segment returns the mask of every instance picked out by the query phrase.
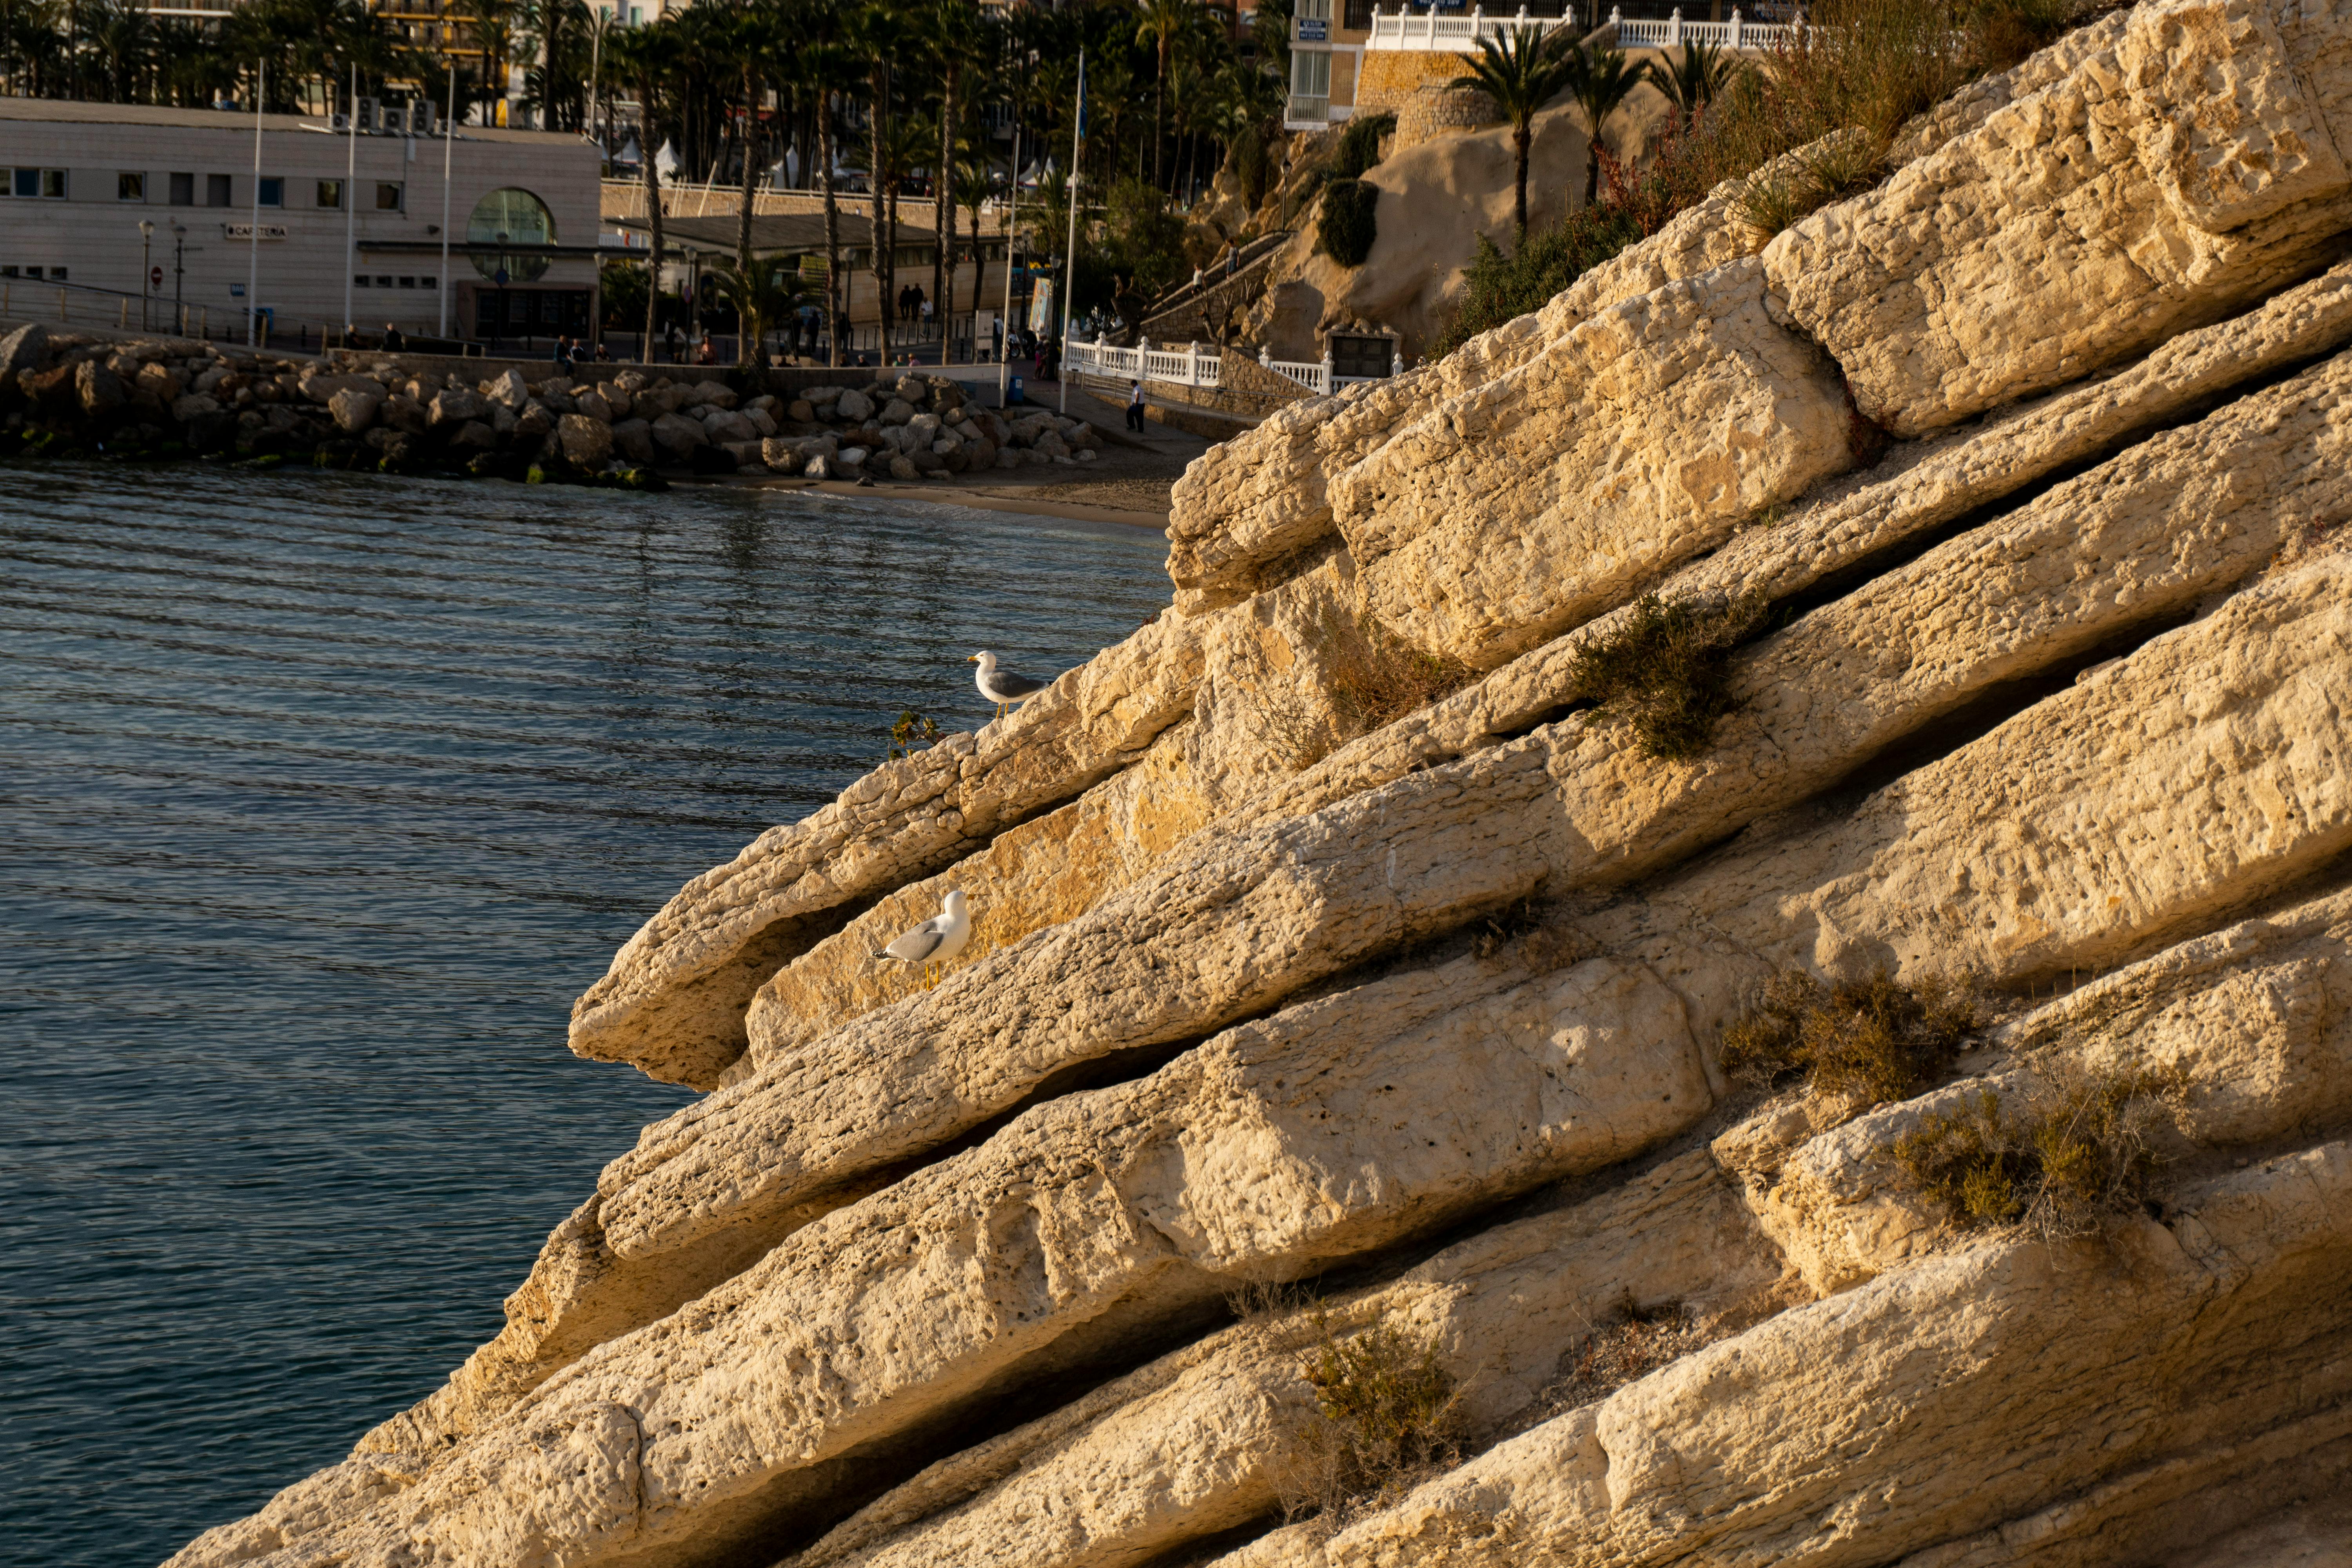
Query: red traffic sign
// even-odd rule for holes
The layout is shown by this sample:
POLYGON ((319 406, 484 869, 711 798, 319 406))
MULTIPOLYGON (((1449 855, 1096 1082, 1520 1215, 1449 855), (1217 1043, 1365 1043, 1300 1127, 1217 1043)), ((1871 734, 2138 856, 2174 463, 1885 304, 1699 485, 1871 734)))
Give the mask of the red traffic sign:
POLYGON ((160 287, 163 275, 163 268, 159 266, 151 267, 150 279, 152 286, 160 287))

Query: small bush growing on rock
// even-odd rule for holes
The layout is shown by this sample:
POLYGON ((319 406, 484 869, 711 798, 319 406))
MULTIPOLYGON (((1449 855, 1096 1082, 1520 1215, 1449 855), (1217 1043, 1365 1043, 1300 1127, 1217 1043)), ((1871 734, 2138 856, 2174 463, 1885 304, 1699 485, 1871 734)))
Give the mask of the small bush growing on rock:
POLYGON ((1653 594, 1637 602, 1628 621, 1610 636, 1588 641, 1577 654, 1570 677, 1576 687, 1598 699, 1598 715, 1628 722, 1647 756, 1663 760, 1688 760, 1705 752, 1717 720, 1735 707, 1727 679, 1727 658, 1734 646, 1764 617, 1761 601, 1747 595, 1720 605, 1688 600, 1666 601, 1653 594))
POLYGON ((1367 616, 1353 626, 1324 623, 1329 648, 1328 680, 1335 712, 1355 733, 1370 732, 1463 686, 1474 673, 1461 662, 1415 647, 1367 616))
POLYGON ((1989 1089, 1954 1111, 1931 1113, 1890 1146, 1892 1158, 1956 1224, 1967 1229, 2019 1222, 2048 1238, 2088 1233, 2107 1217, 2145 1205, 2163 1164, 2155 1142, 2161 1130, 2176 1125, 2186 1080, 2178 1071, 2139 1071, 2068 1076, 2016 1110, 1989 1089))
POLYGON ((1811 1090, 1874 1103, 1908 1098, 1948 1070, 1962 1039, 1978 1025, 1978 1010, 1967 986, 1938 975, 1904 984, 1882 970, 1864 980, 1826 986, 1801 970, 1777 974, 1767 985, 1757 1005, 1724 1030, 1719 1061, 1727 1077, 1767 1088, 1802 1072, 1811 1090))
POLYGON ((942 732, 935 721, 908 709, 901 711, 891 731, 891 742, 887 760, 898 760, 937 742, 942 732))
POLYGON ((1378 188, 1359 179, 1334 179, 1325 186, 1316 225, 1318 247, 1341 267, 1360 267, 1368 257, 1377 236, 1376 213, 1378 188))
POLYGON ((1438 1362, 1435 1345, 1417 1342, 1385 1322, 1344 1338, 1326 1310, 1318 1309, 1309 1319, 1314 1336, 1299 1370, 1314 1394, 1315 1412, 1299 1432, 1299 1457, 1282 1480, 1286 1509, 1294 1517, 1316 1515, 1336 1524, 1352 1511, 1392 1499, 1431 1473, 1459 1462, 1463 1422, 1455 1382, 1438 1362))
POLYGON ((1350 118, 1339 138, 1334 155, 1331 178, 1355 180, 1379 163, 1380 143, 1396 126, 1396 116, 1391 111, 1350 118))

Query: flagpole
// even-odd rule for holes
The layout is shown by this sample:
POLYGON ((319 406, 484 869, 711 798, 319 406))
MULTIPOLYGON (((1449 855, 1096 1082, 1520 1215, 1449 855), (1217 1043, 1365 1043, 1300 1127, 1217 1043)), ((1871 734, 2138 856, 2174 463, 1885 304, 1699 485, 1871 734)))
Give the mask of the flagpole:
POLYGON ((1067 249, 1058 360, 1059 412, 1066 416, 1069 368, 1066 363, 1071 344, 1069 335, 1075 284, 1075 246, 1077 223, 1080 176, 1079 173, 1086 113, 1086 69, 1084 47, 1079 53, 1076 108, 1073 130, 1073 159, 1067 184, 1070 205, 1067 249))
POLYGON ((455 62, 452 55, 449 65, 447 117, 443 127, 445 149, 443 217, 441 227, 440 275, 438 288, 436 335, 446 341, 448 335, 447 311, 450 239, 449 230, 452 161, 455 134, 455 62))
POLYGON ((258 347, 259 323, 257 291, 258 260, 258 240, 260 226, 260 191, 263 138, 262 107, 266 100, 266 58, 257 61, 257 111, 253 186, 252 219, 249 237, 249 266, 247 297, 248 330, 248 347, 258 347))

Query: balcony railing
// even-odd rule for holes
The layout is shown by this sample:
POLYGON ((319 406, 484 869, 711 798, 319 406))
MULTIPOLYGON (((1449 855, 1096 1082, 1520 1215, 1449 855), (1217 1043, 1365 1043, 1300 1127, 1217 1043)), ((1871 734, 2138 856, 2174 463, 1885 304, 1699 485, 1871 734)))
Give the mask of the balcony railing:
MULTIPOLYGON (((1574 18, 1533 16, 1525 10, 1487 14, 1481 6, 1464 14, 1442 14, 1433 10, 1422 15, 1373 13, 1365 47, 1370 49, 1476 54, 1480 39, 1501 39, 1521 28, 1534 27, 1546 37, 1565 26, 1580 36, 1583 28, 1574 18)), ((1727 22, 1685 22, 1677 9, 1665 20, 1626 19, 1613 7, 1604 26, 1621 47, 1669 47, 1701 42, 1734 49, 1767 49, 1795 30, 1791 26, 1747 22, 1737 9, 1727 22)))
POLYGON ((1294 94, 1289 96, 1285 123, 1310 122, 1318 124, 1329 120, 1329 95, 1310 95, 1294 94))

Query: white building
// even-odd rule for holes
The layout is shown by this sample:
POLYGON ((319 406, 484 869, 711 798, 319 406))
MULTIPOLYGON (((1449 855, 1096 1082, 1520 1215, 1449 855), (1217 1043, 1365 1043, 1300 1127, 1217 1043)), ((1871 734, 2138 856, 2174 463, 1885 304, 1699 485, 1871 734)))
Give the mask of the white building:
POLYGON ((61 298, 71 320, 171 328, 184 311, 184 330, 242 336, 247 307, 258 307, 278 342, 352 323, 370 332, 393 322, 411 335, 506 341, 589 331, 596 310, 600 155, 595 144, 572 135, 476 127, 410 134, 404 112, 377 117, 399 128, 347 134, 298 117, 0 97, 0 315, 55 320, 61 298))

